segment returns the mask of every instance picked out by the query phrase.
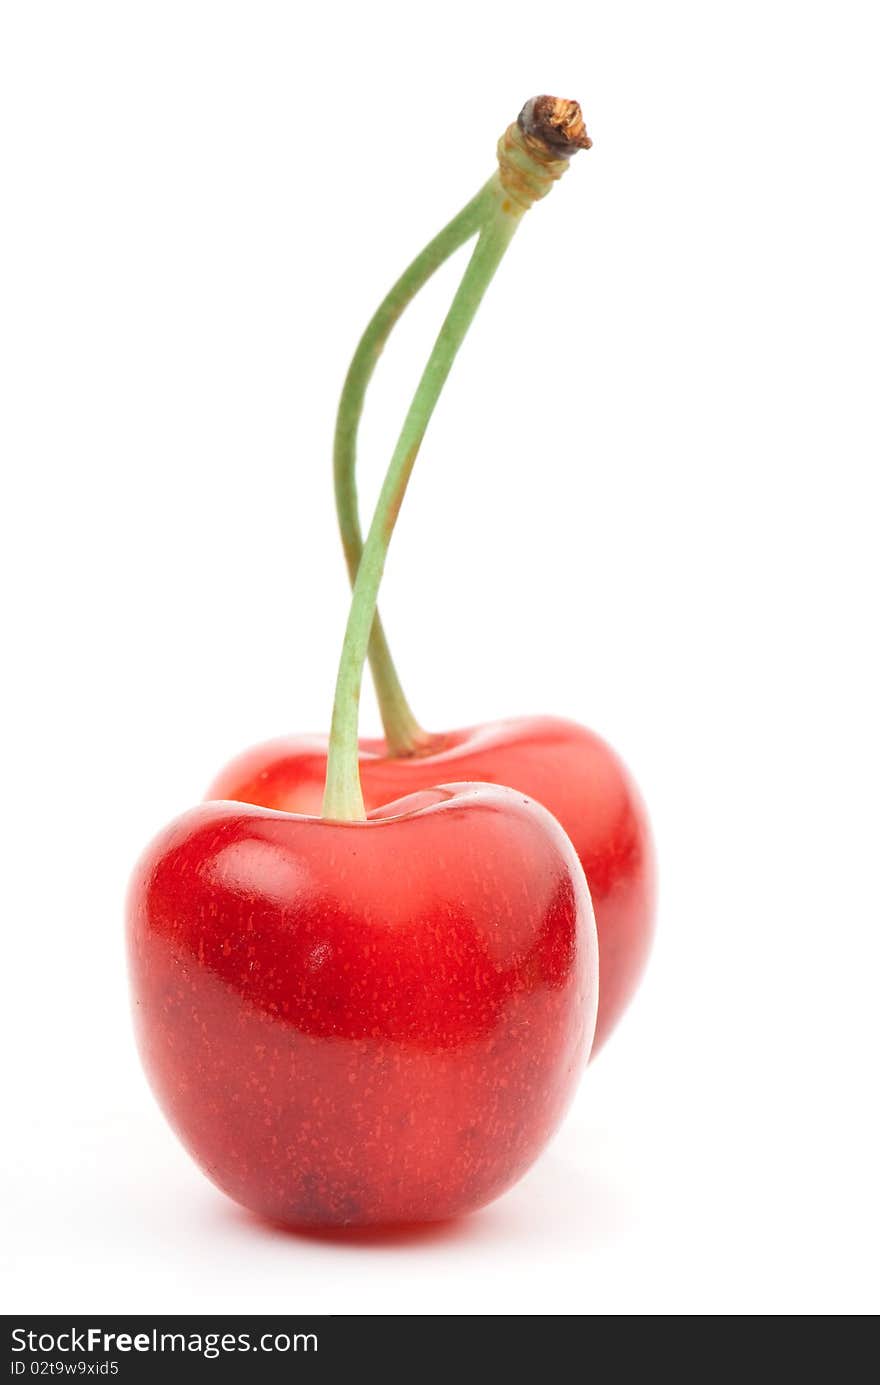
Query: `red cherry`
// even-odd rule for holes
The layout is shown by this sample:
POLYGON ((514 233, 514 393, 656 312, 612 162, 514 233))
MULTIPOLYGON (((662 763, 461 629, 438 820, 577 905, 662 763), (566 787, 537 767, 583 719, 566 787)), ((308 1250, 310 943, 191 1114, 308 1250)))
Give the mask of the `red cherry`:
MULTIPOLYGON (((582 863, 590 889, 598 933, 601 970, 598 1019, 592 1053, 596 1054, 631 999, 644 969, 653 936, 655 889, 654 855, 646 811, 631 776, 611 748, 591 731, 566 720, 545 717, 513 719, 436 736, 425 753, 397 758, 388 755, 384 740, 360 740, 360 776, 366 810, 442 780, 469 780, 508 785, 547 806, 566 831, 582 863)), ((209 798, 238 800, 288 812, 319 813, 326 770, 327 740, 316 736, 274 740, 244 752, 220 773, 209 790, 209 798)))
POLYGON ((410 796, 363 821, 340 822, 227 803, 204 803, 174 822, 149 847, 135 872, 129 899, 128 940, 139 1047, 156 1096, 188 1150, 221 1189, 258 1214, 298 1226, 389 1225, 448 1218, 481 1207, 522 1175, 558 1125, 590 1048, 597 1008, 597 942, 590 900, 580 865, 563 831, 543 807, 506 788, 455 783, 410 796))

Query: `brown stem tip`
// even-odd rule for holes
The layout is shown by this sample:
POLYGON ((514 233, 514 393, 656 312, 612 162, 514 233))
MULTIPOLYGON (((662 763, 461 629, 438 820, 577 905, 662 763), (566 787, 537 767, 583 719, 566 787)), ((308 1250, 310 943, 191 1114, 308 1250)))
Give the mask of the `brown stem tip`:
POLYGON ((593 145, 585 127, 580 107, 577 102, 544 95, 533 98, 526 103, 518 118, 518 124, 524 135, 540 142, 558 158, 569 158, 579 149, 588 149, 593 145))

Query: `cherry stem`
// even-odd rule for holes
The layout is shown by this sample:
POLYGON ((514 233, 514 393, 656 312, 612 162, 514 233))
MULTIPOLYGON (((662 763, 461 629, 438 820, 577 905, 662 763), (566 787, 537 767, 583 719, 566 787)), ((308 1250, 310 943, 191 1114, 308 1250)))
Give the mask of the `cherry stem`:
MULTIPOLYGON (((357 438, 366 392, 384 346, 403 311, 439 268, 478 231, 486 217, 491 181, 416 257, 393 286, 364 331, 348 369, 338 407, 334 443, 334 480, 338 523, 350 581, 354 586, 363 549, 356 479, 357 438)), ((400 682, 378 611, 373 623, 368 652, 388 749, 395 755, 410 755, 430 742, 430 736, 421 727, 411 709, 400 682)))
MULTIPOLYGON (((338 489, 341 427, 343 461, 350 456, 353 466, 357 425, 364 392, 377 354, 407 302, 453 250, 479 227, 477 243, 434 346, 401 430, 357 566, 334 698, 323 809, 324 818, 361 821, 366 817, 359 775, 358 748, 359 705, 363 671, 376 618, 378 594, 390 540, 421 443, 457 353, 524 212, 548 190, 565 169, 572 153, 590 145, 577 104, 543 96, 528 103, 498 143, 499 168, 482 191, 410 267, 380 308, 358 348, 345 387, 352 386, 344 417, 337 424, 337 485, 338 489), (470 215, 476 219, 472 230, 466 232, 470 215)), ((383 689, 396 685, 400 700, 395 710, 407 709, 399 725, 402 735, 409 716, 409 735, 422 734, 405 700, 389 658, 381 673, 383 689), (388 665, 395 681, 387 683, 388 665)), ((351 480, 352 505, 348 509, 346 557, 359 547, 356 491, 351 480)))
POLYGON ((381 492, 358 567, 337 682, 331 728, 323 812, 325 817, 359 820, 365 817, 358 767, 358 718, 362 673, 375 616, 378 593, 390 539, 422 439, 459 348, 520 218, 505 216, 484 227, 431 354, 404 423, 381 492))

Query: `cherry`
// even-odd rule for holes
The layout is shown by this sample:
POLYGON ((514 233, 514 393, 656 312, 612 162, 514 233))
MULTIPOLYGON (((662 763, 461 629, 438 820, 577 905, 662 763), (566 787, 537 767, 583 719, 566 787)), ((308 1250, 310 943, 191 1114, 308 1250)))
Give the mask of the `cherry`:
MULTIPOLYGON (((439 787, 422 780, 403 796, 388 783, 385 803, 368 815, 361 786, 358 723, 360 689, 386 553, 425 428, 465 333, 526 208, 566 169, 569 156, 588 142, 575 104, 544 98, 529 104, 501 141, 498 171, 481 192, 478 242, 432 352, 395 449, 358 566, 337 680, 329 742, 320 748, 325 792, 292 810, 219 800, 196 806, 158 836, 135 870, 128 902, 128 947, 139 1047, 156 1095, 183 1142, 214 1181, 251 1210, 299 1226, 388 1224, 444 1218, 478 1207, 518 1178, 540 1150, 560 1118, 592 1043, 597 1009, 598 943, 586 878, 571 842, 548 810, 515 788, 457 781, 447 760, 439 787)), ((440 768, 443 751, 422 740, 422 762, 440 768)))
POLYGON ((362 821, 336 822, 229 803, 204 803, 170 826, 145 854, 132 882, 129 928, 139 1047, 156 1095, 186 1148, 221 1189, 256 1213, 299 1226, 386 1225, 442 1219, 473 1210, 503 1191, 530 1166, 561 1118, 590 1048, 597 1004, 597 948, 588 891, 572 847, 546 810, 508 789, 467 784, 412 795, 362 821))

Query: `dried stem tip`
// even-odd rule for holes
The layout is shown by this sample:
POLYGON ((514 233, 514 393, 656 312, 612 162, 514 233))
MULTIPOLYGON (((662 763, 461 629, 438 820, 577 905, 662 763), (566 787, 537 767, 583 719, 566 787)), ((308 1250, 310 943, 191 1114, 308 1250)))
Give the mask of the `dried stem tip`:
POLYGON ((524 135, 543 144, 557 158, 569 158, 579 149, 590 149, 592 142, 586 131, 580 107, 577 102, 544 95, 530 99, 523 108, 517 122, 524 135))

